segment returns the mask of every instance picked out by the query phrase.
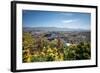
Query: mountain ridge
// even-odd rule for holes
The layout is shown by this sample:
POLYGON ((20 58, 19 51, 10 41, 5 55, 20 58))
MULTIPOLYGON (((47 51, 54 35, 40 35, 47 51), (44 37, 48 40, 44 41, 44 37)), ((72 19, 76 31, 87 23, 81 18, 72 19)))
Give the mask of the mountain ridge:
POLYGON ((23 30, 26 31, 91 31, 89 30, 83 29, 79 29, 67 28, 54 27, 23 27, 23 30))

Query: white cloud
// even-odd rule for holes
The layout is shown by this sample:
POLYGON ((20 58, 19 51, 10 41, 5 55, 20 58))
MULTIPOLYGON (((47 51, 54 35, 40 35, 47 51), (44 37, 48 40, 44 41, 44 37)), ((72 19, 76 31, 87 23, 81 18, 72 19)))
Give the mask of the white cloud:
POLYGON ((73 16, 75 14, 71 13, 62 13, 62 15, 67 16, 73 16))
POLYGON ((62 20, 63 23, 70 23, 78 21, 78 19, 72 19, 74 20, 71 19, 69 20, 62 20))

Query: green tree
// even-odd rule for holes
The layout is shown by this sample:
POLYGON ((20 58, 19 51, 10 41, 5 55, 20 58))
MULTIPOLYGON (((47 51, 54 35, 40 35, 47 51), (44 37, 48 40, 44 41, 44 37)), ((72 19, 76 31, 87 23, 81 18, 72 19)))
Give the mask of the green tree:
POLYGON ((34 47, 34 41, 35 41, 31 34, 29 33, 24 32, 23 35, 23 44, 22 42, 23 46, 23 62, 31 62, 31 56, 32 50, 34 47))

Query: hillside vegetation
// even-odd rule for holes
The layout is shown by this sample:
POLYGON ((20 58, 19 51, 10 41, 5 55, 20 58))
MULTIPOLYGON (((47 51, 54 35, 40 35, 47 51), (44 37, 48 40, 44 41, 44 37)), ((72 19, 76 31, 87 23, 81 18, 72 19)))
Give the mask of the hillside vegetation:
POLYGON ((22 48, 23 47, 22 51, 23 57, 23 61, 24 63, 37 62, 53 61, 63 61, 67 60, 65 61, 69 60, 67 61, 72 60, 86 60, 91 58, 91 50, 90 41, 83 41, 85 40, 78 42, 80 43, 74 43, 74 42, 69 45, 67 45, 58 35, 58 37, 51 40, 47 40, 49 39, 46 37, 45 38, 43 33, 41 36, 36 37, 36 35, 32 35, 32 33, 28 32, 23 32, 23 44, 22 48))

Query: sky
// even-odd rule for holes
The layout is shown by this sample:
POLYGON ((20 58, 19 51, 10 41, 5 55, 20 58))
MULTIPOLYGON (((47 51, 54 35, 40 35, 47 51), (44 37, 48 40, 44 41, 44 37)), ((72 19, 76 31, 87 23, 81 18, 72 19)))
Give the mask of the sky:
POLYGON ((48 11, 43 11, 29 10, 23 10, 22 13, 22 21, 23 27, 51 27, 66 28, 81 29, 86 29, 90 30, 91 20, 91 14, 90 13, 86 13, 72 12, 62 12, 48 11))

